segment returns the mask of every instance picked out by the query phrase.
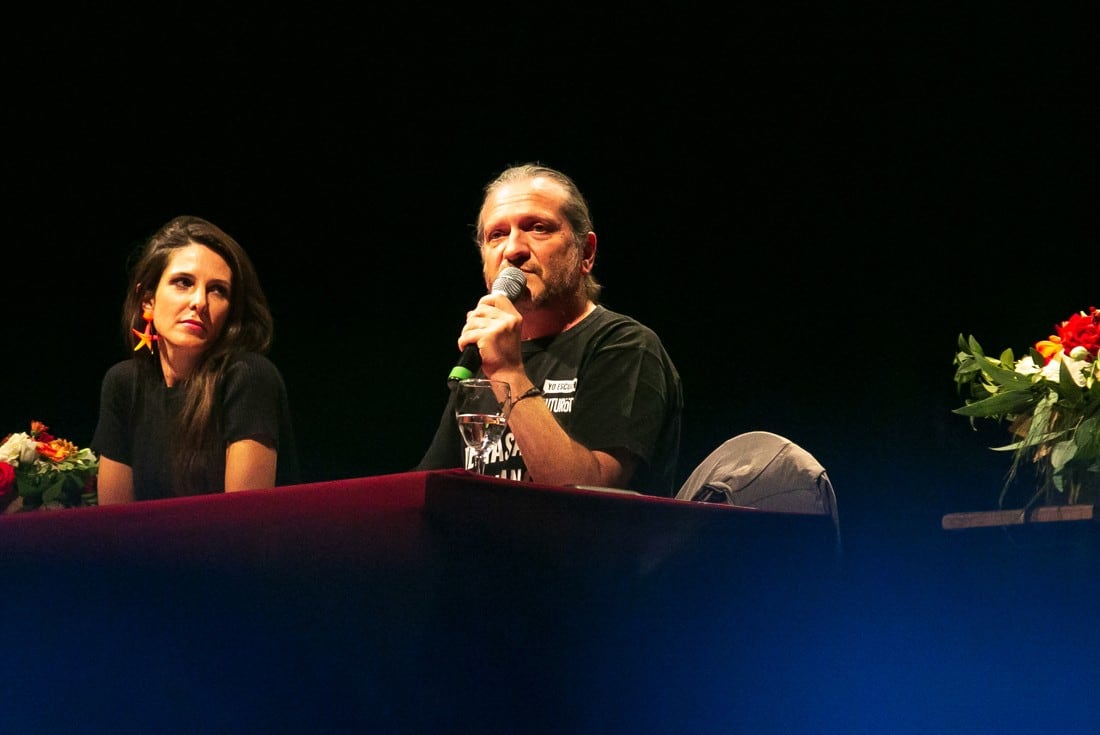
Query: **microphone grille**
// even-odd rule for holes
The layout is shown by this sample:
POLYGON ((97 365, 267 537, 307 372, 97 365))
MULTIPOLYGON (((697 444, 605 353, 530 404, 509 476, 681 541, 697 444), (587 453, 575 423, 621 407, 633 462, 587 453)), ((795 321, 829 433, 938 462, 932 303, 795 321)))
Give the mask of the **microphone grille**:
POLYGON ((521 295, 526 284, 526 274, 518 268, 510 266, 500 271, 493 283, 492 292, 500 292, 506 295, 511 301, 515 301, 521 295))

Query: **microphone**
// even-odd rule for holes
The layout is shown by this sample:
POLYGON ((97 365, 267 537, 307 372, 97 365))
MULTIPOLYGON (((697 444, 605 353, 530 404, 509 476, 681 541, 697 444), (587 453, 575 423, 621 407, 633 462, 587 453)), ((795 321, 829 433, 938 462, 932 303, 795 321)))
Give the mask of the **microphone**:
MULTIPOLYGON (((526 284, 526 274, 518 268, 510 266, 502 269, 494 281, 490 293, 498 293, 507 296, 509 300, 513 302, 521 295, 526 284)), ((475 342, 466 345, 457 364, 448 375, 448 385, 453 388, 458 381, 472 378, 480 366, 481 360, 479 350, 475 342)))

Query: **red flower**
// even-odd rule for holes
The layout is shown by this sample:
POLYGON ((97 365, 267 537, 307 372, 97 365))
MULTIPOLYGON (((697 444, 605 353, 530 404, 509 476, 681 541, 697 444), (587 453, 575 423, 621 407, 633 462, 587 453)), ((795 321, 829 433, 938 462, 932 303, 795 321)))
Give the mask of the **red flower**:
POLYGON ((38 441, 46 443, 53 441, 55 437, 48 433, 48 426, 41 422, 36 420, 32 420, 30 435, 38 441))
POLYGON ((15 471, 12 465, 4 461, 0 461, 0 498, 4 497, 14 487, 15 471))
POLYGON ((1095 358, 1100 350, 1100 313, 1095 306, 1089 308, 1088 314, 1080 313, 1074 314, 1067 320, 1056 326, 1056 330, 1061 338, 1064 349, 1070 351, 1079 346, 1083 347, 1095 358))
POLYGON ((1037 342, 1035 347, 1044 357, 1047 363, 1064 350, 1067 354, 1077 347, 1082 347, 1089 353, 1090 359, 1095 359, 1100 351, 1100 313, 1095 306, 1091 306, 1088 313, 1075 313, 1070 318, 1055 325, 1056 335, 1050 335, 1048 339, 1037 342))

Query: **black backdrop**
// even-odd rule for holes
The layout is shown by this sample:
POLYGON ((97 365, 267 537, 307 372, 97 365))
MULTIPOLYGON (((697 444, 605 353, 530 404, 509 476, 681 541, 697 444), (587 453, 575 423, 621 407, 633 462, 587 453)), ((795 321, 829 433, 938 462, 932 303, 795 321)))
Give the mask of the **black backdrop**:
POLYGON ((608 307, 634 315, 660 332, 684 378, 686 406, 682 475, 726 437, 756 428, 785 434, 818 455, 834 480, 849 541, 936 533, 943 512, 994 508, 1008 460, 986 449, 1004 438, 996 426, 975 432, 957 415, 951 364, 958 333, 974 333, 988 349, 1024 349, 1072 312, 1100 302, 1095 273, 1096 99, 1086 77, 1084 22, 1069 12, 924 2, 820 8, 793 2, 711 16, 663 2, 646 10, 437 8, 415 6, 342 15, 288 10, 206 16, 164 10, 155 18, 83 14, 27 19, 6 33, 5 235, 0 290, 5 307, 0 432, 20 430, 33 418, 82 445, 92 438, 102 371, 126 354, 116 335, 126 256, 156 226, 182 212, 208 217, 234 235, 253 254, 276 316, 274 358, 287 380, 308 481, 403 471, 416 463, 439 418, 464 313, 481 293, 477 256, 468 238, 483 184, 506 164, 536 159, 572 174, 590 198, 600 245, 596 268, 608 307))

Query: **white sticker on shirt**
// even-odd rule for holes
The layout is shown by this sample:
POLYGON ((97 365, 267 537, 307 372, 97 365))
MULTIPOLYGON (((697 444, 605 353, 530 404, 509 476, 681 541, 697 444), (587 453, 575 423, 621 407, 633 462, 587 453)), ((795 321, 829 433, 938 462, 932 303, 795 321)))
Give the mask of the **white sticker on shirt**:
POLYGON ((557 414, 570 413, 575 395, 577 383, 577 378, 569 380, 557 380, 545 379, 542 390, 544 399, 551 412, 557 414))

